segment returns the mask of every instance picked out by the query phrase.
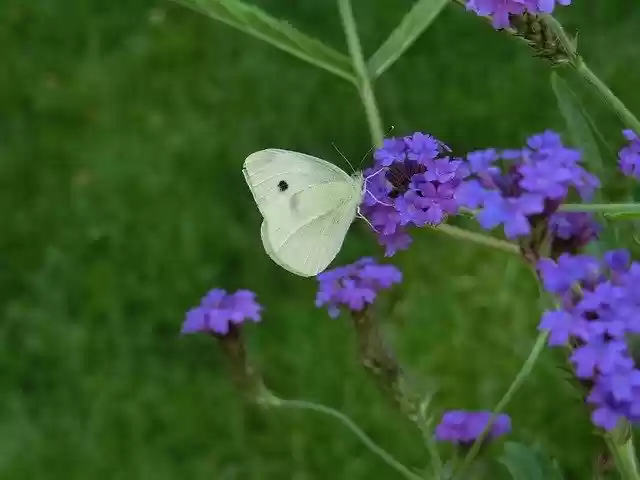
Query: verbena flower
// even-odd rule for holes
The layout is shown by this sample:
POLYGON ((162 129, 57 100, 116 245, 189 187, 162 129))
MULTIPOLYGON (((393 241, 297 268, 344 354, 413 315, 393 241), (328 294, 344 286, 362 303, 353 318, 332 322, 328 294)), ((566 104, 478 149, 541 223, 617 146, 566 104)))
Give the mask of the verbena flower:
MULTIPOLYGON (((456 190, 454 199, 459 205, 478 210, 477 219, 486 230, 503 225, 506 236, 511 239, 530 235, 532 227, 532 219, 542 216, 549 219, 573 189, 583 198, 588 199, 599 185, 598 179, 580 166, 580 153, 563 145, 559 135, 550 130, 529 138, 524 148, 499 152, 493 149, 468 153, 467 160, 471 176, 463 181, 456 190), (498 166, 499 160, 503 165, 503 169, 498 166)), ((567 236, 569 225, 562 225, 564 217, 555 217, 555 227, 561 235, 567 236)), ((578 232, 578 217, 574 217, 573 233, 589 237, 589 232, 578 232)))
MULTIPOLYGON (((446 412, 437 426, 435 430, 435 436, 438 441, 446 441, 457 444, 470 444, 474 442, 487 426, 492 414, 491 412, 479 411, 475 412, 471 411, 457 410, 446 412)), ((509 416, 505 414, 498 414, 494 420, 487 435, 487 438, 495 438, 511 432, 511 420, 509 416)))
POLYGON ((631 261, 629 252, 622 250, 606 252, 603 261, 587 255, 563 255, 556 261, 546 259, 539 261, 538 268, 546 290, 559 297, 559 308, 543 313, 539 328, 549 332, 549 346, 572 346, 572 353, 569 359, 576 375, 590 390, 587 400, 593 407, 592 418, 594 424, 607 430, 612 430, 620 419, 625 418, 634 423, 640 423, 640 371, 636 366, 628 346, 627 339, 640 333, 640 263, 631 261))
POLYGON ((598 238, 601 228, 592 214, 583 212, 559 212, 552 214, 549 220, 549 227, 552 234, 552 244, 551 246, 552 256, 556 257, 562 253, 567 253, 577 254, 591 241, 598 238))
POLYGON ((363 173, 369 177, 366 182, 366 191, 361 207, 361 211, 378 232, 379 243, 385 247, 387 256, 391 256, 397 251, 408 247, 411 241, 407 231, 408 226, 434 226, 443 222, 447 216, 458 214, 458 204, 454 198, 456 190, 462 181, 469 173, 466 164, 462 160, 453 158, 448 155, 447 147, 430 135, 417 132, 409 136, 385 139, 382 146, 374 154, 375 165, 363 173))
POLYGON ((239 290, 232 294, 228 294, 224 289, 212 289, 202 299, 200 305, 188 311, 182 326, 182 333, 189 333, 206 332, 224 335, 229 332, 230 324, 240 324, 248 320, 256 322, 261 321, 260 312, 262 308, 256 301, 256 294, 247 290, 239 290))
POLYGON ((621 170, 625 175, 634 177, 640 180, 640 138, 636 133, 631 130, 626 130, 622 132, 629 143, 627 146, 623 148, 619 151, 619 165, 621 170))
POLYGON ((341 305, 353 311, 360 311, 373 302, 380 291, 388 288, 402 280, 402 274, 396 267, 389 265, 379 265, 373 259, 365 257, 350 265, 339 267, 323 272, 317 276, 319 286, 316 298, 316 307, 327 306, 329 315, 334 319, 339 315, 341 305))
POLYGON ((552 13, 557 3, 561 5, 569 5, 572 0, 468 0, 467 8, 477 13, 478 15, 491 17, 495 28, 506 28, 510 26, 510 15, 521 15, 526 12, 533 14, 544 13, 552 13))

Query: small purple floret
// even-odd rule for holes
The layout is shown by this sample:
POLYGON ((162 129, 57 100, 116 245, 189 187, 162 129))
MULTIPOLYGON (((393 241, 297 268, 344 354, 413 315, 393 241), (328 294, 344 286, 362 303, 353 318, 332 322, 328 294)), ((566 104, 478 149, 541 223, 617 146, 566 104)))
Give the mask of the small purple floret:
POLYGON ((625 175, 634 177, 640 181, 640 138, 636 133, 631 130, 625 130, 623 133, 629 144, 620 150, 618 155, 619 159, 619 165, 621 170, 625 175))
POLYGON ((181 330, 183 334, 191 333, 206 332, 224 335, 228 333, 230 324, 238 325, 248 320, 256 322, 261 321, 260 312, 262 308, 256 301, 256 294, 247 290, 239 290, 232 294, 228 294, 224 289, 212 289, 202 299, 200 305, 188 311, 181 330))
POLYGON ((510 15, 521 15, 526 12, 533 14, 548 13, 552 13, 557 4, 568 6, 572 0, 468 0, 467 8, 482 16, 488 16, 492 18, 494 28, 498 29, 503 28, 508 28, 510 25, 510 15))
MULTIPOLYGON (((457 444, 471 444, 479 437, 487 426, 492 414, 491 412, 482 411, 472 412, 474 411, 455 410, 446 412, 437 426, 435 430, 435 438, 439 441, 445 441, 457 444)), ((498 414, 491 425, 487 438, 496 438, 511 432, 511 420, 509 416, 505 414, 498 414)))
POLYGON ((362 258, 355 263, 325 271, 317 276, 319 284, 316 300, 316 307, 327 306, 330 317, 335 318, 340 314, 340 307, 344 306, 353 311, 362 311, 365 307, 373 302, 380 291, 389 288, 393 285, 401 282, 402 274, 397 268, 391 265, 380 265, 370 258, 362 258))

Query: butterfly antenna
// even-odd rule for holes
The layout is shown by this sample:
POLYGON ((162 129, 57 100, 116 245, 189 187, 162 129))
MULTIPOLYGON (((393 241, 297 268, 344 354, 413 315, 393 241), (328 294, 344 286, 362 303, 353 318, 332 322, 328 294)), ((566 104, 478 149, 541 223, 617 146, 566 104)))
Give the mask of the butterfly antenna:
POLYGON ((335 144, 335 143, 332 142, 332 145, 334 148, 339 154, 347 163, 351 168, 353 173, 357 172, 356 171, 351 163, 342 153, 335 144))
MULTIPOLYGON (((360 167, 368 155, 373 151, 375 147, 373 145, 365 154, 360 161, 358 166, 360 167)), ((383 136, 384 137, 388 136, 388 135, 395 127, 392 125, 390 128, 383 136)))

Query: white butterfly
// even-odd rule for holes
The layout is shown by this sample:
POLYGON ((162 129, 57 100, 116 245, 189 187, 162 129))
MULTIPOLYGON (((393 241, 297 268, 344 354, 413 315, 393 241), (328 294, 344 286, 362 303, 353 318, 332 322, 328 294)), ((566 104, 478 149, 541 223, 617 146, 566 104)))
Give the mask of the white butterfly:
POLYGON ((267 149, 253 153, 246 158, 243 169, 244 176, 264 219, 261 228, 261 235, 264 247, 269 256, 280 266, 293 273, 305 277, 314 276, 326 269, 339 252, 347 232, 356 215, 364 193, 364 180, 361 172, 350 176, 340 168, 322 159, 298 152, 276 149, 267 149))

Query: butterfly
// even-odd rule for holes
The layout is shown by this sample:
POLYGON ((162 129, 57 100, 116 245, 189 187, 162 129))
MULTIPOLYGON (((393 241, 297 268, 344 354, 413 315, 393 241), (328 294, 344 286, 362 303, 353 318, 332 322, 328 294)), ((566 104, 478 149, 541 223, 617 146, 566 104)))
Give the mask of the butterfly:
POLYGON ((305 277, 314 276, 326 269, 339 252, 351 224, 357 215, 364 193, 365 179, 360 171, 351 176, 333 164, 319 158, 299 152, 277 149, 266 149, 250 154, 244 162, 243 174, 263 219, 261 235, 264 248, 273 261, 285 269, 297 275, 305 277))

